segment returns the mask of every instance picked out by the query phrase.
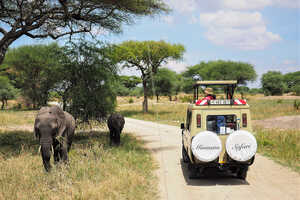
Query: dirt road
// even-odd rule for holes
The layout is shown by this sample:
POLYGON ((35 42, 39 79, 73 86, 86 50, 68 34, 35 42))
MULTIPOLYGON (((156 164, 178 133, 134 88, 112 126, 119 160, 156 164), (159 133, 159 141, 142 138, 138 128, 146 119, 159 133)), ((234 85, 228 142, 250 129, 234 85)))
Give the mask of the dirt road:
POLYGON ((134 133, 146 142, 146 146, 152 151, 161 168, 157 171, 160 181, 160 189, 161 199, 176 200, 207 200, 205 199, 229 200, 300 200, 300 175, 258 154, 254 163, 251 167, 246 181, 228 177, 194 179, 190 180, 188 177, 188 172, 185 164, 181 160, 181 130, 177 127, 138 120, 126 118, 125 131, 134 133))

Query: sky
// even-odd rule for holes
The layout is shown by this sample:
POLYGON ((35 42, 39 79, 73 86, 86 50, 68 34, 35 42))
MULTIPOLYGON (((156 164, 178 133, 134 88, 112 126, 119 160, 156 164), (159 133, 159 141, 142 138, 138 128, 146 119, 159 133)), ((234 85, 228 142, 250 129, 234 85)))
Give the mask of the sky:
MULTIPOLYGON (((188 67, 199 63, 203 61, 220 60, 226 60, 246 62, 253 65, 258 75, 257 81, 248 84, 249 87, 260 87, 260 79, 262 74, 270 70, 283 72, 283 74, 291 72, 300 71, 300 0, 163 0, 173 10, 167 15, 137 19, 135 25, 123 26, 123 33, 116 35, 111 34, 104 31, 98 31, 98 39, 113 43, 119 43, 129 40, 136 40, 140 41, 147 40, 163 40, 173 44, 180 44, 184 45, 186 50, 183 60, 178 62, 171 61, 165 66, 179 73, 183 71, 188 67)), ((26 44, 42 43, 46 41, 30 39, 26 37, 22 37, 12 45, 14 47, 26 44)), ((136 70, 125 70, 121 73, 128 75, 137 74, 136 70)))

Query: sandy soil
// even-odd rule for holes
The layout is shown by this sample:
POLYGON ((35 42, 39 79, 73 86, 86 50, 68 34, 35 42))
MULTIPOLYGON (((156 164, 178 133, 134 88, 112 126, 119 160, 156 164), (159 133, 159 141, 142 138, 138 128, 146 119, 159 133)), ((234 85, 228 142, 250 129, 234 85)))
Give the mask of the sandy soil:
POLYGON ((265 128, 276 129, 295 129, 300 130, 300 115, 296 115, 298 116, 286 116, 273 118, 269 119, 261 120, 252 120, 252 123, 255 125, 261 126, 265 128))
POLYGON ((181 130, 177 127, 138 120, 126 118, 125 131, 134 133, 146 142, 146 146, 150 149, 158 162, 160 167, 157 172, 160 182, 159 186, 160 190, 161 199, 176 200, 190 200, 199 199, 204 200, 208 199, 229 200, 239 200, 243 199, 248 200, 295 200, 300 199, 300 175, 258 154, 254 163, 250 168, 248 174, 247 181, 240 180, 235 178, 229 177, 191 179, 188 178, 188 173, 186 164, 182 163, 181 158, 181 130))

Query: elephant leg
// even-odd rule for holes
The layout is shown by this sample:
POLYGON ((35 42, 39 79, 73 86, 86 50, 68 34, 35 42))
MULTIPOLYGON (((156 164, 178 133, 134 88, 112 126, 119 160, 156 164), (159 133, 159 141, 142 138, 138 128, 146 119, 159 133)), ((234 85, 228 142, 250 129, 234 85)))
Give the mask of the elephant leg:
POLYGON ((110 145, 111 147, 113 142, 114 136, 114 131, 112 129, 110 132, 110 145))
POLYGON ((116 140, 116 144, 119 145, 120 145, 120 132, 116 132, 116 138, 115 136, 116 140))
POLYGON ((59 148, 59 143, 55 141, 53 145, 54 153, 54 163, 56 164, 60 161, 59 150, 60 146, 59 148))

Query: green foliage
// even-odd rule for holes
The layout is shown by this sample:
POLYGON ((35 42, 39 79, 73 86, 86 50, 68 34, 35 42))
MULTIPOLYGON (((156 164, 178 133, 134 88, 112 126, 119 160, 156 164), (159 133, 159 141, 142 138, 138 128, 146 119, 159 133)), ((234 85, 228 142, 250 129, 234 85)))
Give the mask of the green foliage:
POLYGON ((14 88, 14 87, 10 82, 8 78, 3 76, 0 76, 0 99, 2 103, 1 109, 3 110, 5 106, 5 103, 7 107, 7 101, 16 97, 18 90, 14 88))
POLYGON ((128 103, 132 104, 130 103, 134 103, 134 101, 131 97, 128 102, 128 103))
POLYGON ((291 90, 291 91, 295 93, 295 95, 300 96, 300 82, 299 84, 292 87, 291 90))
POLYGON ((143 85, 144 93, 144 99, 143 108, 144 112, 148 112, 148 100, 149 90, 148 86, 151 76, 156 74, 159 67, 164 64, 171 60, 177 60, 182 59, 185 49, 183 45, 177 44, 173 44, 173 45, 163 41, 126 41, 115 47, 114 54, 114 59, 121 63, 124 67, 128 67, 130 68, 134 67, 141 71, 142 76, 141 77, 143 85))
POLYGON ((181 102, 186 103, 191 103, 193 100, 193 96, 182 96, 179 98, 181 102))
POLYGON ((300 109, 300 101, 296 100, 294 100, 294 107, 297 111, 298 110, 300 109))
MULTIPOLYGON (((158 69, 157 73, 153 76, 154 91, 153 91, 157 97, 157 101, 158 99, 158 97, 162 95, 167 96, 171 96, 176 93, 175 92, 177 81, 177 76, 176 72, 173 71, 166 68, 160 68, 162 69, 158 69)), ((150 90, 152 87, 152 81, 150 81, 149 86, 150 90)))
POLYGON ((281 72, 274 71, 270 71, 264 74, 263 75, 261 79, 262 87, 263 91, 266 96, 271 95, 282 95, 286 86, 284 83, 284 78, 281 72))
POLYGON ((261 93, 263 93, 263 92, 262 88, 251 88, 249 91, 249 93, 253 95, 261 93))
POLYGON ((48 45, 33 45, 23 46, 13 49, 9 50, 5 58, 4 64, 9 68, 8 72, 14 75, 10 76, 15 78, 14 82, 16 87, 21 89, 22 94, 33 106, 35 108, 46 105, 49 98, 50 89, 52 89, 57 81, 57 76, 60 72, 61 66, 59 62, 58 54, 60 50, 59 46, 55 43, 48 45))
POLYGON ((136 76, 119 76, 120 83, 126 87, 127 88, 131 90, 136 87, 137 87, 138 84, 142 83, 142 82, 141 78, 140 78, 136 76))
POLYGON ((287 85, 286 92, 295 92, 296 94, 296 95, 300 96, 300 71, 295 71, 297 72, 286 73, 288 74, 283 75, 283 82, 284 80, 286 87, 287 85), (298 90, 298 94, 297 92, 298 90))
POLYGON ((183 74, 183 76, 191 78, 192 78, 199 75, 202 80, 237 80, 239 85, 240 84, 244 84, 245 85, 247 81, 253 81, 256 79, 257 75, 255 70, 254 69, 253 65, 252 65, 248 63, 241 62, 227 61, 219 60, 217 61, 201 62, 200 64, 189 67, 188 68, 183 74))
POLYGON ((60 91, 63 98, 64 105, 68 104, 69 106, 68 110, 72 113, 75 118, 87 122, 94 120, 102 121, 106 118, 108 114, 114 111, 116 104, 116 92, 115 88, 116 82, 117 68, 116 64, 110 59, 111 49, 110 45, 99 44, 101 43, 95 44, 80 40, 78 44, 71 43, 66 47, 64 49, 65 56, 61 63, 63 66, 63 70, 60 77, 61 82, 58 86, 57 90, 60 91))
POLYGON ((72 38, 73 35, 80 33, 89 33, 93 36, 96 35, 95 30, 102 30, 115 33, 121 33, 123 24, 131 24, 140 17, 145 16, 154 16, 161 13, 165 13, 169 11, 167 5, 161 0, 122 0, 118 1, 112 0, 75 0, 71 1, 61 0, 57 1, 49 0, 41 0, 3 1, 1 0, 1 11, 0 18, 1 22, 0 53, 0 64, 1 64, 8 48, 14 41, 23 36, 27 36, 31 38, 44 38, 51 37, 52 39, 56 39, 68 35, 72 38))

